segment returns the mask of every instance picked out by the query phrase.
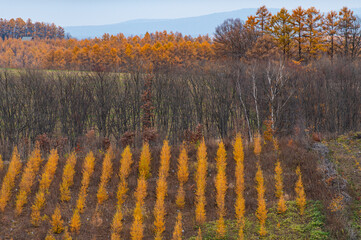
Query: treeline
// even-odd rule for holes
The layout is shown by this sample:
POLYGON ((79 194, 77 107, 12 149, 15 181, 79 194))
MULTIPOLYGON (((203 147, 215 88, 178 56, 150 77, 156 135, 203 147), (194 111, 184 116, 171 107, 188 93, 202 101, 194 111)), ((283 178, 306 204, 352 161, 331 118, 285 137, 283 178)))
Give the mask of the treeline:
MULTIPOLYGON (((0 22, 3 26, 11 26, 5 31, 12 34, 14 38, 6 38, 0 41, 0 67, 11 68, 75 70, 127 72, 137 63, 141 65, 150 64, 157 68, 180 66, 185 66, 217 60, 221 58, 243 59, 245 61, 254 61, 272 59, 294 60, 306 64, 313 60, 326 56, 332 60, 338 57, 345 57, 355 60, 360 57, 361 49, 361 35, 360 20, 351 10, 346 7, 337 12, 333 11, 323 14, 313 7, 306 9, 299 7, 291 11, 284 9, 273 15, 268 11, 266 7, 262 5, 254 16, 250 16, 245 23, 238 19, 229 19, 216 28, 214 37, 202 36, 195 38, 177 33, 165 32, 147 33, 143 36, 124 37, 123 33, 113 36, 106 34, 101 38, 80 40, 72 39, 62 39, 64 36, 63 29, 53 24, 49 26, 41 23, 32 24, 30 19, 26 24, 20 19, 0 22), (19 32, 39 36, 37 40, 29 42, 20 41, 17 37, 19 32)), ((3 31, 7 27, 0 27, 3 31)))
POLYGON ((25 37, 30 37, 44 39, 64 39, 64 28, 60 26, 56 26, 53 22, 52 24, 41 22, 35 22, 34 24, 30 18, 26 22, 21 18, 12 19, 8 20, 0 18, 0 37, 4 40, 9 38, 14 39, 25 37))
POLYGON ((244 24, 238 19, 230 19, 226 21, 216 29, 214 40, 214 48, 221 54, 236 58, 243 58, 248 60, 269 58, 270 56, 306 62, 318 58, 323 55, 327 55, 331 60, 336 55, 355 59, 360 56, 361 48, 361 19, 345 6, 339 12, 333 11, 324 14, 313 7, 306 9, 299 7, 291 11, 284 8, 274 15, 269 12, 265 6, 259 8, 254 16, 249 16, 247 20, 244 24))
POLYGON ((192 65, 197 61, 208 61, 212 59, 214 55, 211 38, 207 36, 202 36, 195 38, 177 33, 169 33, 165 32, 148 33, 141 37, 137 36, 125 38, 123 34, 112 36, 106 34, 101 38, 81 40, 69 39, 50 39, 25 42, 18 39, 8 39, 0 42, 0 66, 10 68, 50 69, 69 70, 106 71, 119 72, 126 72, 137 64, 142 65, 147 65, 152 64, 156 68, 161 68, 164 66, 192 65))

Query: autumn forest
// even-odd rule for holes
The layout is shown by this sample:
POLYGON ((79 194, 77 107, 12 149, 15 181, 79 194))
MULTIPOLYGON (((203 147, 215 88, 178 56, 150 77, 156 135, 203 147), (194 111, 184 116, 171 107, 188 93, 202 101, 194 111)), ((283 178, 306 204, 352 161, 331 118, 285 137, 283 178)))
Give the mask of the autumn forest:
POLYGON ((273 14, 264 5, 244 21, 237 19, 227 19, 214 29, 214 35, 194 37, 175 32, 160 31, 137 36, 111 35, 106 33, 100 38, 76 39, 54 23, 34 22, 30 19, 0 19, 0 239, 133 239, 356 239, 361 236, 361 164, 359 151, 361 144, 361 18, 346 6, 336 11, 322 12, 314 7, 289 9, 283 8, 273 14))

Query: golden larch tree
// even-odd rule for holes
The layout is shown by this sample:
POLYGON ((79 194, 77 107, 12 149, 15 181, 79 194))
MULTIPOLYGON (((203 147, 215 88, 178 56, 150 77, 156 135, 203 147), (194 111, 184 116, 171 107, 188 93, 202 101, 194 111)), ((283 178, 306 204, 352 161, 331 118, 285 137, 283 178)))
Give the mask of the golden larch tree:
POLYGON ((108 199, 108 194, 106 188, 109 181, 111 177, 113 171, 112 164, 113 166, 112 160, 115 158, 112 146, 110 146, 107 151, 104 158, 103 163, 102 170, 102 174, 100 180, 99 186, 97 194, 98 204, 102 204, 104 201, 108 199))
POLYGON ((227 189, 226 167, 227 164, 226 159, 227 161, 226 151, 224 146, 223 141, 221 141, 218 148, 216 160, 217 164, 217 172, 215 185, 216 187, 216 201, 218 209, 218 215, 219 217, 217 225, 217 233, 219 237, 224 237, 224 236, 226 232, 226 228, 224 218, 226 212, 225 203, 225 196, 227 189))
POLYGON ((265 226, 266 221, 267 217, 267 209, 265 199, 265 190, 263 173, 261 167, 259 163, 257 163, 257 167, 256 180, 257 184, 258 202, 258 207, 256 211, 256 215, 259 220, 260 224, 260 228, 259 233, 261 236, 265 236, 267 233, 265 226))
POLYGON ((302 175, 299 165, 296 169, 296 173, 298 177, 295 187, 296 197, 296 202, 299 207, 300 211, 300 215, 303 215, 307 201, 306 200, 306 196, 302 180, 302 175))
POLYGON ((239 227, 238 236, 240 240, 244 239, 244 235, 243 231, 245 222, 245 209, 244 188, 245 190, 244 181, 244 154, 243 147, 242 138, 240 133, 237 133, 235 141, 233 147, 233 152, 235 163, 236 161, 235 174, 236 180, 235 189, 237 197, 236 198, 235 209, 237 222, 239 227))
POLYGON ((203 139, 200 144, 197 151, 197 166, 195 178, 197 187, 196 192, 196 204, 195 202, 196 208, 195 213, 196 217, 196 221, 199 225, 200 224, 204 223, 206 219, 205 204, 206 206, 205 191, 206 187, 207 167, 207 150, 206 145, 204 139, 203 139))
POLYGON ((19 154, 17 148, 18 147, 14 147, 11 159, 8 169, 8 170, 3 180, 0 195, 0 212, 4 212, 5 208, 7 204, 10 199, 12 191, 15 185, 15 181, 20 172, 22 165, 19 154))
POLYGON ((176 198, 176 204, 179 208, 183 208, 185 204, 185 196, 184 185, 188 180, 189 175, 188 164, 188 155, 187 150, 185 144, 182 144, 180 154, 178 160, 178 168, 177 175, 179 183, 180 184, 178 190, 176 198))

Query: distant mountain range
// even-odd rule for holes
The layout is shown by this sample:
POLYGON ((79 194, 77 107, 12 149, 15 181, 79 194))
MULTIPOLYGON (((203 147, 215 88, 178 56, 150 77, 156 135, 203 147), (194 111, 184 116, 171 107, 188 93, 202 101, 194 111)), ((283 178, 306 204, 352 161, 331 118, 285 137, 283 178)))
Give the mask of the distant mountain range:
MULTIPOLYGON (((248 16, 256 14, 257 8, 248 8, 227 12, 223 12, 206 15, 195 17, 172 19, 142 19, 132 20, 114 24, 91 26, 73 26, 65 27, 65 31, 73 37, 80 39, 100 37, 105 33, 115 35, 122 32, 125 36, 138 35, 143 35, 147 32, 164 31, 164 30, 168 31, 179 32, 186 35, 190 35, 196 37, 199 35, 213 35, 216 27, 224 22, 223 21, 229 18, 239 18, 242 20, 246 20, 248 16)), ((280 9, 272 8, 268 10, 273 14, 277 13, 280 9)), ((361 16, 361 8, 353 9, 357 15, 361 16)))

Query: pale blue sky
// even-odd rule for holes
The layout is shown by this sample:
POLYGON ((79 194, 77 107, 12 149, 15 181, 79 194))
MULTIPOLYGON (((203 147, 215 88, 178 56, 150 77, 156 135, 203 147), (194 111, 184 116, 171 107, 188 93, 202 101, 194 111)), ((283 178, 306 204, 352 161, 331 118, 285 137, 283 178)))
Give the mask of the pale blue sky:
POLYGON ((0 17, 8 19, 11 18, 21 17, 25 19, 30 18, 36 21, 53 22, 58 25, 66 26, 83 25, 98 25, 122 22, 123 21, 142 18, 154 19, 165 18, 175 18, 197 16, 217 12, 230 11, 245 8, 257 8, 262 5, 266 5, 269 8, 279 8, 284 7, 291 9, 300 5, 304 7, 314 6, 323 11, 328 11, 332 9, 337 10, 344 6, 352 8, 361 8, 361 0, 246 0, 145 0, 0 0, 0 17))

